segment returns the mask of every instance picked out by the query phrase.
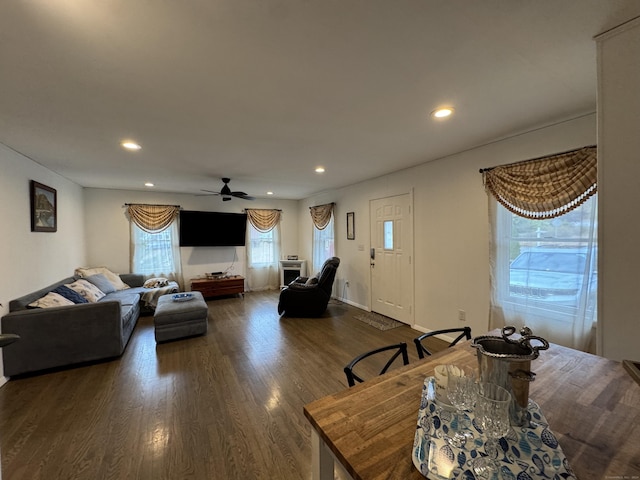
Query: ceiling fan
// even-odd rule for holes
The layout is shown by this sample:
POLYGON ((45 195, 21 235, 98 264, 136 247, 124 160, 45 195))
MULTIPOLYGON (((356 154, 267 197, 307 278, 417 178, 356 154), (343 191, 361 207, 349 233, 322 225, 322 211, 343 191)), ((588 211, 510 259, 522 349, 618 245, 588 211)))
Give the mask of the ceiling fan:
POLYGON ((225 201, 230 201, 234 197, 243 199, 248 200, 254 200, 255 198, 242 191, 231 191, 229 186, 230 178, 221 178, 224 184, 220 192, 211 191, 207 190, 201 190, 210 195, 219 195, 223 197, 222 200, 225 201))

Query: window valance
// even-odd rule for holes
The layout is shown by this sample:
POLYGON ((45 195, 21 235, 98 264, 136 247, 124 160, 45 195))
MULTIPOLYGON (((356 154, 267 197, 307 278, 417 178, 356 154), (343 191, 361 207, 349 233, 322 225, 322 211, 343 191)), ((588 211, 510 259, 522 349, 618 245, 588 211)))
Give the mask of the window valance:
POLYGON ((326 204, 310 207, 310 212, 312 219, 313 223, 317 229, 322 230, 329 224, 333 211, 335 203, 326 204))
POLYGON ((159 205, 137 204, 127 204, 127 212, 131 221, 135 223, 139 228, 148 233, 156 233, 161 232, 170 226, 179 214, 180 207, 173 205, 159 205))
POLYGON ((553 218, 564 214, 579 206, 597 191, 597 146, 589 146, 567 152, 511 164, 481 170, 486 191, 494 196, 498 202, 514 214, 531 219, 553 218))
POLYGON ((280 221, 281 217, 281 211, 276 209, 245 209, 248 219, 252 226, 258 231, 264 233, 271 231, 280 221))

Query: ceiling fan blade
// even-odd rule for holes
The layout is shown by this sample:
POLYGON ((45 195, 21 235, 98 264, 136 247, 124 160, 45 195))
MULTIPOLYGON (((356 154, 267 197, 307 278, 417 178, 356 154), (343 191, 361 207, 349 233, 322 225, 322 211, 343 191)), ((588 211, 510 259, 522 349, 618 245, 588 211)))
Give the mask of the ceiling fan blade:
POLYGON ((229 178, 222 178, 224 184, 220 192, 202 189, 200 190, 207 193, 203 194, 196 194, 196 196, 216 195, 221 196, 223 201, 230 201, 234 197, 247 200, 255 200, 255 197, 249 196, 246 192, 238 191, 233 191, 229 188, 228 184, 230 180, 229 178))
POLYGON ((241 192, 233 192, 235 193, 231 194, 237 198, 248 200, 255 200, 255 198, 246 194, 243 194, 241 195, 237 193, 243 193, 241 192))

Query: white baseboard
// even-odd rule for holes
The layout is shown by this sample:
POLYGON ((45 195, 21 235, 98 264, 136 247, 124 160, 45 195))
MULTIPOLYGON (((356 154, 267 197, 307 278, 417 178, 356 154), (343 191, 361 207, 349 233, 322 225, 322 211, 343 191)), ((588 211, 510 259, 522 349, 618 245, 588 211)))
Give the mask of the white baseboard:
POLYGON ((347 299, 336 297, 334 297, 335 299, 344 303, 369 312, 370 312, 370 310, 367 306, 361 305, 347 299))

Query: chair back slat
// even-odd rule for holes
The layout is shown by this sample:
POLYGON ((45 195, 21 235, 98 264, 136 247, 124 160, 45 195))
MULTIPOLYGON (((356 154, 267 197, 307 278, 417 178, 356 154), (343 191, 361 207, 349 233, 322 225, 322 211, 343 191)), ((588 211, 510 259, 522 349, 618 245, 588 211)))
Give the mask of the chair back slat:
POLYGON ((455 328, 436 330, 423 334, 415 338, 414 340, 419 358, 423 359, 426 355, 430 357, 431 353, 422 342, 427 338, 443 334, 454 333, 460 333, 447 347, 452 347, 465 337, 467 341, 471 339, 471 331, 470 327, 458 327, 460 328, 455 328))
POLYGON ((349 386, 354 386, 356 382, 363 382, 364 380, 354 372, 354 368, 358 363, 366 358, 386 352, 396 350, 379 373, 379 375, 385 374, 397 358, 401 355, 404 366, 409 364, 407 345, 405 342, 385 346, 363 353, 354 358, 348 365, 344 367, 344 370, 349 386))

